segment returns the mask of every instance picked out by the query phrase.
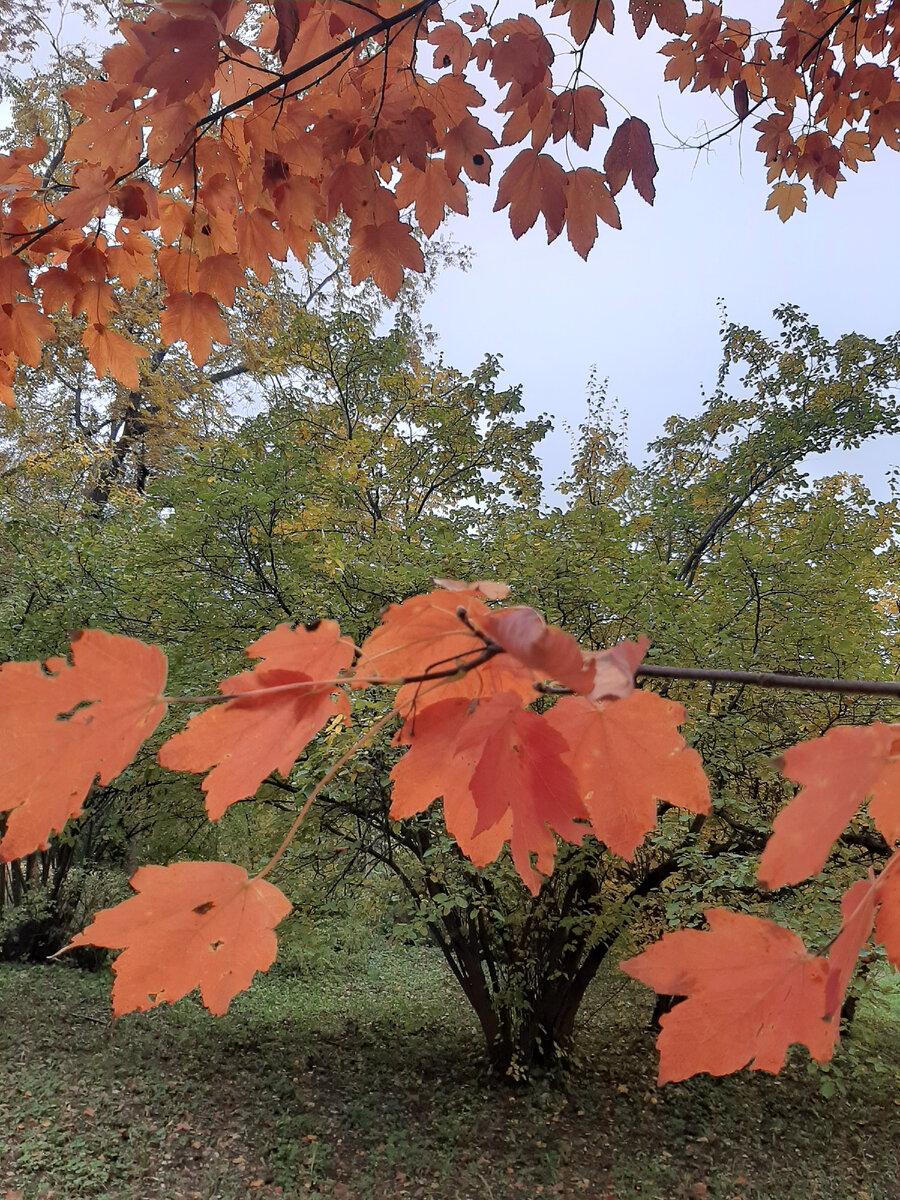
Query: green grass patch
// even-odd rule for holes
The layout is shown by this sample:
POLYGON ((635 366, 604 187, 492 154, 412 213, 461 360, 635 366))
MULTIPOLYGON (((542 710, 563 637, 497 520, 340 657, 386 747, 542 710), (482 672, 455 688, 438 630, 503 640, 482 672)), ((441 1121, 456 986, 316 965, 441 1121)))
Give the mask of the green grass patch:
POLYGON ((109 976, 85 974, 65 966, 0 966, 2 1077, 0 1081, 0 1195, 21 1193, 26 1200, 270 1200, 317 1196, 359 1200, 496 1200, 547 1195, 609 1200, 762 1200, 897 1200, 900 1115, 900 993, 891 993, 888 1004, 866 1003, 831 1069, 811 1069, 802 1050, 780 1078, 747 1073, 726 1080, 699 1079, 658 1089, 647 993, 613 971, 599 980, 586 1003, 577 1066, 564 1078, 511 1089, 493 1082, 483 1070, 477 1025, 438 956, 429 947, 397 946, 377 939, 331 946, 272 970, 221 1019, 210 1018, 195 999, 112 1023, 109 1013, 109 976))

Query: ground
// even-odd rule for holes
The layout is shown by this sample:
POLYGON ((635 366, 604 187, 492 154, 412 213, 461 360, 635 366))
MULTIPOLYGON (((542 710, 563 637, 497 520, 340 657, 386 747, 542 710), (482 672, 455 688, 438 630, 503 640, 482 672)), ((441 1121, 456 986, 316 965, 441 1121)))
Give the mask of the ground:
POLYGON ((777 1078, 748 1073, 725 1080, 700 1079, 657 1089, 648 993, 612 970, 599 981, 586 1003, 577 1063, 565 1078, 509 1088, 491 1081, 484 1072, 476 1024, 432 950, 377 941, 272 969, 220 1019, 210 1018, 196 1000, 111 1022, 108 972, 88 974, 66 966, 0 966, 0 1200, 265 1200, 324 1197, 346 1200, 508 1200, 541 1196, 586 1197, 590 1200, 896 1200, 900 1193, 900 999, 865 1005, 832 1070, 810 1068, 804 1051, 796 1051, 788 1072, 777 1078))

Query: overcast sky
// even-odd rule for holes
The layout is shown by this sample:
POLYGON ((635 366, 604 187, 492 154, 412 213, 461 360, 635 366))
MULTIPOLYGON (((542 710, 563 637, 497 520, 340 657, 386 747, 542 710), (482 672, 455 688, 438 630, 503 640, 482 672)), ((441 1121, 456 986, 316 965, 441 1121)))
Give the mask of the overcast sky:
MULTIPOLYGON (((471 272, 445 271, 425 309, 449 363, 467 370, 487 352, 502 353, 508 384, 522 383, 528 413, 546 412, 576 425, 585 413, 585 387, 592 365, 609 381, 609 391, 629 413, 631 454, 639 455, 670 413, 698 411, 703 384, 712 387, 720 357, 718 297, 723 297, 731 320, 774 333, 773 308, 786 300, 798 304, 830 339, 851 331, 880 338, 900 328, 897 294, 900 241, 891 233, 900 179, 900 156, 882 146, 877 159, 839 185, 835 199, 811 195, 807 211, 782 224, 775 213, 764 211, 769 189, 750 118, 740 138, 722 139, 706 155, 662 147, 677 140, 696 141, 706 126, 719 124, 724 110, 718 97, 683 93, 661 79, 665 61, 651 51, 650 34, 638 44, 621 19, 613 39, 598 36, 597 82, 650 124, 658 150, 657 199, 650 208, 628 184, 620 196, 623 230, 603 227, 586 264, 562 237, 547 247, 542 220, 517 243, 510 234, 506 212, 492 214, 492 189, 471 185, 469 218, 454 218, 450 228, 456 239, 472 247, 475 257, 471 272)), ((875 494, 886 495, 884 471, 900 459, 900 437, 885 438, 855 452, 820 456, 810 464, 814 477, 842 468, 863 474, 875 494)), ((544 444, 545 475, 550 483, 567 463, 569 439, 560 431, 544 444)), ((501 169, 516 151, 495 153, 494 189, 501 169)), ((613 128, 627 114, 607 99, 613 128)))

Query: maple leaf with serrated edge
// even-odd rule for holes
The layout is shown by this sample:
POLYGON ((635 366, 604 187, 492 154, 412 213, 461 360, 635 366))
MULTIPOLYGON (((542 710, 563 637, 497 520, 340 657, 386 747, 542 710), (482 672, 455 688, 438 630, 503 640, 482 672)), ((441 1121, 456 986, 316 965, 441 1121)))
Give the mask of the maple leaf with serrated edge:
POLYGON ((879 900, 874 876, 867 880, 860 880, 845 893, 841 903, 842 926, 828 956, 828 975, 826 983, 826 1015, 831 1019, 839 1018, 844 996, 860 952, 871 935, 879 900))
POLYGON ((566 174, 566 225, 568 241, 585 261, 597 237, 597 216, 612 228, 622 228, 619 211, 602 174, 588 167, 582 167, 566 174))
MULTIPOLYGON (((445 825, 462 852, 477 866, 484 866, 496 859, 511 836, 512 824, 509 813, 490 828, 474 835, 478 813, 465 770, 460 770, 460 761, 455 755, 452 760, 453 769, 448 770, 448 731, 458 729, 470 711, 472 702, 463 696, 439 701, 416 713, 415 720, 406 724, 394 740, 397 746, 411 746, 415 742, 416 752, 405 754, 393 768, 390 777, 393 784, 390 815, 393 820, 405 819, 423 811, 437 798, 442 798, 445 825)), ((469 772, 474 768, 474 762, 468 761, 469 772)))
POLYGON ((597 88, 590 86, 584 86, 566 91, 554 97, 552 106, 551 131, 554 144, 569 134, 579 147, 586 150, 590 147, 595 127, 606 127, 608 123, 606 110, 602 100, 603 93, 597 88))
POLYGON ((543 214, 550 242, 561 232, 565 220, 566 202, 566 174, 560 164, 547 155, 537 153, 530 148, 519 153, 501 177, 494 209, 495 213, 508 206, 510 226, 514 237, 519 238, 534 225, 539 213, 543 214))
POLYGON ((431 236, 442 222, 448 209, 467 216, 467 193, 464 185, 459 179, 451 180, 441 160, 432 159, 427 162, 424 172, 410 167, 403 170, 397 183, 396 194, 398 204, 402 209, 414 203, 416 221, 426 236, 431 236))
POLYGON ((687 13, 683 0, 629 0, 629 10, 638 39, 645 35, 650 24, 654 20, 662 30, 678 35, 685 33, 687 13))
POLYGON ((417 271, 424 271, 424 259, 421 248, 413 236, 410 225, 397 221, 391 221, 381 224, 361 225, 351 229, 350 240, 351 248, 348 261, 352 283, 357 284, 370 277, 389 300, 395 299, 402 284, 404 267, 417 271))
POLYGON ((785 222, 797 211, 805 212, 807 207, 806 189, 802 183, 788 183, 783 181, 775 184, 765 206, 767 210, 777 210, 780 221, 785 222))
POLYGON ((113 964, 114 982, 112 996, 114 1016, 144 1011, 163 1003, 173 1003, 199 987, 204 1006, 215 1015, 224 1015, 233 997, 250 986, 256 971, 267 971, 278 950, 273 928, 292 910, 285 896, 267 880, 251 879, 242 868, 228 863, 188 862, 166 866, 144 866, 133 875, 130 886, 139 894, 110 909, 99 912, 90 925, 69 943, 65 950, 87 945, 123 950, 113 964))
MULTIPOLYGON (((363 643, 355 674, 356 686, 365 686, 370 681, 396 682, 406 677, 418 677, 431 673, 466 668, 485 651, 485 641, 476 631, 491 614, 482 600, 481 585, 475 584, 471 590, 448 589, 413 597, 398 605, 389 606, 380 624, 363 643)), ((400 686, 394 701, 395 710, 405 716, 411 709, 417 715, 428 705, 453 697, 464 697, 466 701, 512 690, 524 704, 535 700, 537 676, 510 656, 498 654, 457 678, 440 677, 440 682, 411 682, 400 686)))
POLYGON ((653 181, 658 170, 649 129, 645 122, 638 118, 631 117, 622 122, 616 130, 604 159, 604 170, 610 191, 615 196, 624 186, 630 174, 635 188, 645 201, 652 206, 655 196, 655 187, 653 181))
POLYGON ((167 294, 160 318, 160 335, 166 346, 178 341, 184 341, 195 364, 200 367, 207 361, 214 341, 225 346, 230 345, 230 335, 217 303, 211 295, 201 292, 193 293, 178 292, 167 294))
POLYGON ((230 805, 254 795, 266 777, 276 769, 285 779, 304 748, 334 715, 349 721, 350 712, 347 698, 334 681, 353 663, 354 647, 350 639, 342 637, 337 623, 326 620, 311 630, 281 625, 249 646, 244 654, 262 660, 251 670, 220 682, 219 691, 233 698, 192 717, 185 728, 162 745, 158 757, 160 765, 173 771, 209 772, 203 782, 208 816, 217 821, 230 805))
POLYGON ((877 723, 868 727, 840 727, 829 730, 823 737, 804 742, 786 751, 776 763, 787 778, 802 788, 775 819, 771 835, 761 857, 757 878, 770 890, 799 882, 821 870, 833 845, 868 796, 868 813, 890 845, 900 838, 900 727, 877 723))
POLYGON ((562 697, 544 720, 560 733, 567 745, 563 758, 572 771, 595 835, 615 853, 629 860, 657 821, 657 800, 701 814, 710 812, 709 787, 698 752, 687 747, 677 728, 686 718, 683 706, 650 692, 635 691, 624 698, 598 706, 580 697, 562 697))
POLYGON ((201 291, 208 293, 225 306, 230 307, 234 306, 236 289, 244 287, 246 282, 245 272, 239 261, 232 255, 221 253, 209 257, 200 262, 198 273, 198 286, 201 291))
POLYGON ((402 738, 411 748, 393 771, 397 812, 421 811, 442 795, 448 827, 461 832, 460 848, 499 827, 509 841, 514 864, 525 885, 536 895, 545 876, 551 874, 556 850, 555 835, 578 844, 587 831, 584 811, 572 773, 563 760, 566 740, 537 713, 524 708, 517 694, 506 692, 467 704, 460 698, 437 703, 405 725, 402 738), (476 815, 475 827, 466 832, 465 826, 472 812, 463 789, 467 789, 476 815), (443 775, 434 774, 435 758, 443 764, 443 775), (421 720, 426 733, 419 741, 418 726, 421 720), (531 864, 531 855, 536 854, 536 870, 531 864))
POLYGON ((0 771, 0 809, 8 811, 0 855, 7 862, 46 846, 51 833, 60 832, 68 819, 77 816, 94 781, 107 785, 130 763, 143 741, 152 734, 167 709, 162 694, 166 677, 166 660, 161 651, 136 640, 89 629, 71 643, 71 664, 62 658, 50 658, 44 662, 7 663, 0 667, 0 728, 4 729, 0 771))
POLYGON ((134 344, 106 326, 98 324, 91 324, 85 329, 81 339, 82 345, 86 348, 89 360, 99 379, 108 374, 132 391, 139 387, 139 378, 138 360, 147 357, 149 353, 147 349, 134 344))
POLYGON ((43 344, 54 339, 56 335, 53 325, 34 303, 20 301, 9 304, 0 305, 0 345, 7 349, 29 366, 36 368, 40 365, 43 344))
POLYGON ((825 1019, 826 960, 809 954, 799 936, 769 920, 712 908, 705 913, 709 931, 685 930, 670 933, 639 955, 620 964, 623 971, 662 994, 688 997, 661 1018, 659 1083, 679 1081, 703 1072, 720 1077, 750 1065, 751 1069, 777 1073, 784 1066, 787 1048, 794 1043, 804 1044, 819 1063, 831 1060, 836 1036, 834 1026, 825 1019))

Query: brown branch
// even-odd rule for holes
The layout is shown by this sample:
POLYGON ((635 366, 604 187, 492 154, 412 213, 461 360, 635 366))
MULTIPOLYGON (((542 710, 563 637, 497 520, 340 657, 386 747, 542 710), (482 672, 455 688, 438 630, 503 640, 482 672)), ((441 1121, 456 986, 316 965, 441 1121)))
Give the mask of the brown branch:
POLYGON ((209 114, 197 122, 194 128, 198 133, 208 125, 216 122, 314 70, 335 58, 343 55, 378 34, 386 32, 395 26, 425 12, 435 4, 435 0, 419 0, 419 2, 393 16, 381 19, 367 29, 287 73, 264 85, 240 99, 209 114))
POLYGON ((635 678, 679 679, 706 682, 734 683, 761 688, 867 695, 900 698, 900 682, 891 682, 841 679, 770 672, 754 672, 671 666, 646 665, 638 668, 635 674, 635 678))

